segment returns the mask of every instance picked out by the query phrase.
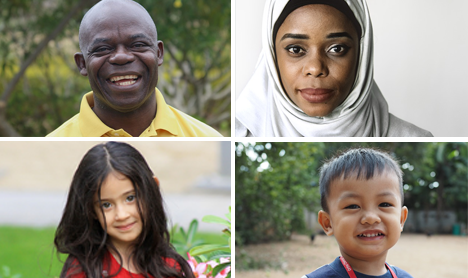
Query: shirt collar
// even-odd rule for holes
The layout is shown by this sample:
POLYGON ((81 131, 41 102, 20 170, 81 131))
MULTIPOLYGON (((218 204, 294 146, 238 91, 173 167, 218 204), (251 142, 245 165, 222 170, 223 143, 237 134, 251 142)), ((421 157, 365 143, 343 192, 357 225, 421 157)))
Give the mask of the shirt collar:
MULTIPOLYGON (((97 116, 92 109, 94 106, 94 101, 93 92, 88 92, 82 99, 79 116, 79 124, 81 133, 86 137, 130 137, 132 136, 122 129, 114 130, 103 123, 97 116)), ((144 137, 157 136, 158 131, 164 130, 177 137, 179 133, 178 121, 167 105, 161 92, 156 88, 155 90, 157 106, 156 116, 151 123, 150 126, 143 131, 140 137, 144 137)))

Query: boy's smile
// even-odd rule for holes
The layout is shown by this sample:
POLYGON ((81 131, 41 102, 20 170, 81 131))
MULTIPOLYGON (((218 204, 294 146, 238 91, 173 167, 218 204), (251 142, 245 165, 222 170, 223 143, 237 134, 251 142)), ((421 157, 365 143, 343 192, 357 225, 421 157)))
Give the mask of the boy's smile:
POLYGON ((397 176, 388 171, 384 171, 381 175, 377 174, 369 180, 352 178, 333 180, 330 184, 330 190, 327 200, 329 212, 319 211, 319 221, 327 235, 334 235, 339 245, 342 256, 355 268, 356 262, 382 260, 383 270, 387 252, 398 240, 407 216, 407 208, 402 206, 400 186, 397 176))

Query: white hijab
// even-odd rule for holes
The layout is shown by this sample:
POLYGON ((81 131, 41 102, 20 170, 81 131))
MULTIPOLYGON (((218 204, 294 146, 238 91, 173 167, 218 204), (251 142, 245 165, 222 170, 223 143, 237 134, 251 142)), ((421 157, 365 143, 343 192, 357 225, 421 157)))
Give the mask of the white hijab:
POLYGON ((273 30, 275 22, 280 15, 288 0, 266 0, 263 18, 262 51, 255 72, 240 96, 236 102, 236 136, 272 137, 276 136, 289 137, 306 137, 321 136, 325 137, 344 136, 350 137, 387 136, 389 125, 389 115, 387 103, 373 79, 373 32, 369 13, 365 0, 343 0, 349 5, 362 29, 362 36, 360 42, 360 51, 356 78, 351 92, 342 104, 337 107, 328 115, 322 118, 309 116, 290 100, 282 88, 275 65, 275 53, 273 41, 273 30))

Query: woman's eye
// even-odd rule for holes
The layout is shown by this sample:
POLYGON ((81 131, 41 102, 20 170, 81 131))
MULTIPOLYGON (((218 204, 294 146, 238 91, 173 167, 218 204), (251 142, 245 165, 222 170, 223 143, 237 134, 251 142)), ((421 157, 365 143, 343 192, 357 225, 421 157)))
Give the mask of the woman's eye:
POLYGON ((130 195, 126 198, 128 202, 131 202, 135 200, 135 196, 134 195, 130 195))
POLYGON ((105 209, 107 209, 111 207, 111 204, 108 202, 104 202, 103 204, 102 202, 102 207, 105 209))
POLYGON ((291 54, 296 55, 301 54, 306 52, 300 47, 296 46, 289 46, 285 48, 287 49, 286 50, 291 54))
POLYGON ((382 203, 378 206, 383 207, 391 207, 393 206, 389 203, 385 202, 383 203, 382 203))
POLYGON ((332 46, 329 50, 329 52, 333 53, 344 54, 349 50, 349 47, 344 45, 336 45, 332 46))
POLYGON ((352 204, 354 205, 350 205, 346 207, 344 208, 346 209, 357 209, 360 207, 357 205, 352 204))

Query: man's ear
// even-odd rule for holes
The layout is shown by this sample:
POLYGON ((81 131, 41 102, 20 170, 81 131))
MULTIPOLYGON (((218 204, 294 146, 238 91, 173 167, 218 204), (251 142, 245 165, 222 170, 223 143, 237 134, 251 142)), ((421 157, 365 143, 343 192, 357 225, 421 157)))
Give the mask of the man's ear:
POLYGON ((158 66, 161 66, 163 62, 164 50, 164 45, 162 41, 158 41, 157 44, 158 49, 157 53, 158 61, 158 66))
POLYGON ((329 236, 333 235, 333 229, 330 216, 328 213, 322 210, 320 210, 318 214, 318 221, 322 227, 325 233, 329 236))
POLYGON ((76 52, 74 56, 75 62, 79 70, 81 75, 86 76, 88 75, 86 68, 86 65, 84 57, 82 53, 78 52, 77 54, 76 52))
POLYGON ((403 229, 405 222, 407 219, 408 214, 408 210, 406 206, 403 206, 401 212, 401 216, 400 221, 401 231, 403 231, 403 229))

